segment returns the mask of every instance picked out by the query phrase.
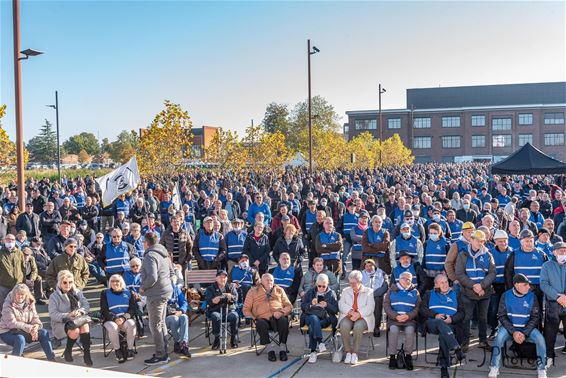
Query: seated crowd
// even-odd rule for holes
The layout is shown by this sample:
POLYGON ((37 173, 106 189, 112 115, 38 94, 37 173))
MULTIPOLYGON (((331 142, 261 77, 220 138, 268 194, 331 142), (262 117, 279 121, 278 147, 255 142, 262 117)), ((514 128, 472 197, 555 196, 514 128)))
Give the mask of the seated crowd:
MULTIPOLYGON (((413 370, 413 354, 418 335, 438 335, 440 377, 448 377, 448 366, 466 358, 473 332, 478 328, 478 347, 491 352, 489 377, 498 377, 505 344, 534 343, 538 378, 545 377, 547 368, 552 366, 560 323, 566 323, 566 217, 566 193, 547 176, 541 180, 526 177, 485 179, 485 165, 424 165, 420 169, 378 172, 328 172, 314 178, 302 171, 269 178, 268 185, 258 186, 242 177, 235 181, 220 174, 180 176, 178 182, 157 183, 154 179, 145 180, 136 191, 121 195, 105 207, 91 179, 68 180, 63 187, 46 179, 26 185, 27 201, 12 230, 0 215, 0 300, 3 305, 0 322, 0 340, 13 347, 13 355, 22 355, 26 344, 39 341, 48 360, 55 360, 51 338, 39 318, 36 307, 47 303, 53 338, 65 341, 64 360, 73 362, 73 347, 79 340, 85 365, 92 366, 90 328, 94 318, 83 292, 90 278, 107 287, 100 292, 100 317, 107 340, 120 363, 136 358, 135 339, 146 335, 145 316, 157 352, 144 363, 154 365, 169 362, 166 336, 173 338, 173 352, 191 358, 189 342, 189 314, 198 310, 187 299, 186 273, 194 269, 214 271, 215 282, 195 286, 202 291, 202 309, 211 326, 212 350, 239 347, 239 329, 244 321, 251 326, 270 361, 287 361, 289 325, 300 310, 301 331, 308 332, 309 363, 317 363, 317 355, 327 351, 325 332, 341 337, 345 364, 358 364, 362 340, 386 334, 389 368, 413 370), (173 185, 178 185, 181 194, 180 207, 171 198, 173 185)), ((3 213, 15 212, 14 187, 2 188, 3 213)))

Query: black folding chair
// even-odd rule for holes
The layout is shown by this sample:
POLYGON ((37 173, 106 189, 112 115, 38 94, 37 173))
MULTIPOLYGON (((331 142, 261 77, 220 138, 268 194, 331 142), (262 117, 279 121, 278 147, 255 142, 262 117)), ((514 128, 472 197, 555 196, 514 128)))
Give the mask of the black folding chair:
MULTIPOLYGON (((109 339, 107 330, 104 326, 104 324, 102 324, 103 344, 103 353, 104 357, 108 357, 114 349, 111 345, 110 339, 109 339)), ((119 331, 119 340, 121 348, 123 344, 127 344, 126 336, 125 332, 121 331, 119 331)), ((134 337, 134 353, 137 354, 136 337, 135 339, 134 337)), ((127 346, 126 348, 122 348, 123 350, 126 349, 127 351, 127 346)))
MULTIPOLYGON (((259 341, 259 335, 257 332, 256 323, 255 319, 251 319, 250 335, 251 337, 251 347, 249 348, 254 348, 256 355, 260 355, 264 352, 267 347, 265 344, 262 348, 258 347, 259 341)), ((277 331, 269 330, 269 336, 270 342, 274 343, 278 346, 282 345, 279 341, 279 334, 277 331)), ((286 346, 286 353, 290 352, 286 346)))

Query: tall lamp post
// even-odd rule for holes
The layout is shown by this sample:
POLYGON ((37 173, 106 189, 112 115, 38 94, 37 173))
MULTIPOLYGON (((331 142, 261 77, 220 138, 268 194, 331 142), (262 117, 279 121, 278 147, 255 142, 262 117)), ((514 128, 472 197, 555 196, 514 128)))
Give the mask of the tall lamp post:
POLYGON ((14 59, 15 103, 16 129, 16 139, 17 169, 18 188, 17 192, 18 196, 18 203, 21 211, 24 211, 25 201, 24 153, 22 116, 21 91, 21 73, 20 60, 24 60, 34 56, 42 54, 42 52, 30 49, 20 51, 20 39, 19 16, 19 0, 13 0, 13 37, 14 59))
POLYGON ((387 91, 384 87, 383 89, 380 82, 379 87, 379 97, 378 95, 379 101, 378 115, 379 131, 379 135, 381 147, 379 153, 379 159, 380 167, 382 166, 383 136, 382 114, 381 111, 381 95, 387 91))
POLYGON ((313 171, 312 148, 312 118, 311 111, 312 106, 311 91, 311 55, 321 52, 317 47, 313 46, 311 51, 310 39, 308 39, 307 42, 308 69, 308 126, 309 148, 309 172, 312 173, 313 171))
POLYGON ((56 122, 57 144, 57 159, 58 181, 60 185, 61 183, 61 174, 60 165, 61 161, 60 150, 60 141, 59 116, 58 95, 58 91, 55 91, 55 105, 45 105, 48 107, 55 109, 56 113, 56 122))

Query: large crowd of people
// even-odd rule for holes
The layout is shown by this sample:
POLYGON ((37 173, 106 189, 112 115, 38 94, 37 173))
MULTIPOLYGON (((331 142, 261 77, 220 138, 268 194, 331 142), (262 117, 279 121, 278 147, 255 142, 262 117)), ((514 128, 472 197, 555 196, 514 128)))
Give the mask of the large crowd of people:
POLYGON ((185 273, 190 270, 215 270, 216 282, 194 286, 202 292, 205 313, 211 324, 212 349, 221 349, 226 336, 232 349, 239 346, 238 330, 244 321, 253 328, 270 361, 287 360, 289 323, 299 310, 302 330, 309 333, 309 363, 317 363, 317 356, 328 349, 323 334, 328 329, 342 339, 344 364, 357 364, 363 337, 379 338, 386 331, 389 368, 413 369, 412 355, 417 335, 439 335, 438 364, 442 377, 448 377, 449 364, 464 360, 477 328, 478 347, 491 352, 489 378, 498 377, 505 343, 518 346, 534 343, 539 378, 553 365, 558 330, 566 324, 566 192, 560 176, 498 176, 489 174, 489 165, 481 163, 445 164, 430 163, 363 171, 324 171, 311 173, 303 169, 290 169, 281 174, 254 172, 238 173, 194 170, 172 178, 152 177, 143 180, 137 189, 117 197, 111 204, 103 204, 94 177, 64 179, 62 183, 30 179, 25 186, 25 208, 19 213, 16 183, 0 187, 0 301, 3 305, 0 322, 0 340, 13 347, 13 354, 22 356, 26 343, 40 342, 48 360, 55 360, 52 339, 65 340, 64 360, 73 361, 73 347, 79 339, 85 365, 92 366, 90 329, 93 318, 83 292, 90 278, 107 287, 100 294, 101 322, 119 363, 135 358, 135 338, 146 335, 145 319, 155 345, 155 354, 144 361, 148 366, 169 362, 167 335, 172 334, 174 352, 189 358, 189 313, 194 311, 186 297, 185 273), (37 315, 36 305, 48 304, 51 337, 37 315))

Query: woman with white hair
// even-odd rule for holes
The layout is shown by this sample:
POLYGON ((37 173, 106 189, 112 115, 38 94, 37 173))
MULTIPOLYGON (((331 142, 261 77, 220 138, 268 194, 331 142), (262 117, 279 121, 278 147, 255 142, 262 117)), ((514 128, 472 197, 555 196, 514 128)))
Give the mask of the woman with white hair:
POLYGON ((352 365, 358 363, 358 353, 361 341, 364 331, 373 330, 375 323, 374 310, 375 304, 373 294, 373 290, 362 285, 362 272, 355 270, 348 275, 349 286, 343 289, 339 303, 340 316, 338 322, 341 335, 343 339, 345 355, 344 363, 352 365), (350 342, 350 332, 353 332, 353 343, 350 342))
POLYGON ((43 329, 41 321, 37 313, 35 305, 35 300, 26 284, 17 284, 7 296, 2 309, 2 317, 0 323, 0 338, 4 342, 12 347, 12 355, 18 356, 22 356, 27 342, 28 343, 39 341, 48 360, 55 361, 55 356, 48 331, 43 329))
POLYGON ((90 308, 88 301, 80 290, 76 287, 73 274, 67 270, 61 270, 57 276, 57 284, 55 289, 49 299, 49 316, 51 320, 51 327, 53 334, 56 339, 68 338, 64 354, 65 361, 72 362, 72 350, 76 340, 80 338, 80 340, 84 354, 84 364, 91 367, 93 364, 90 353, 91 341, 89 323, 91 320, 87 314, 90 308))
POLYGON ((334 333, 337 323, 338 305, 335 292, 329 286, 329 279, 326 274, 322 273, 317 276, 316 283, 316 287, 311 288, 305 295, 301 305, 302 312, 301 317, 301 325, 308 324, 309 344, 310 352, 309 363, 315 363, 317 359, 317 348, 320 353, 326 351, 326 347, 322 340, 322 329, 331 326, 334 333))
POLYGON ((128 289, 122 276, 118 274, 114 274, 109 279, 108 288, 100 293, 100 304, 103 321, 103 325, 106 330, 113 349, 114 349, 117 361, 121 363, 134 358, 134 342, 136 334, 136 324, 134 320, 137 306, 134 295, 128 289), (127 351, 123 351, 120 346, 119 333, 121 332, 125 334, 127 343, 127 351))

